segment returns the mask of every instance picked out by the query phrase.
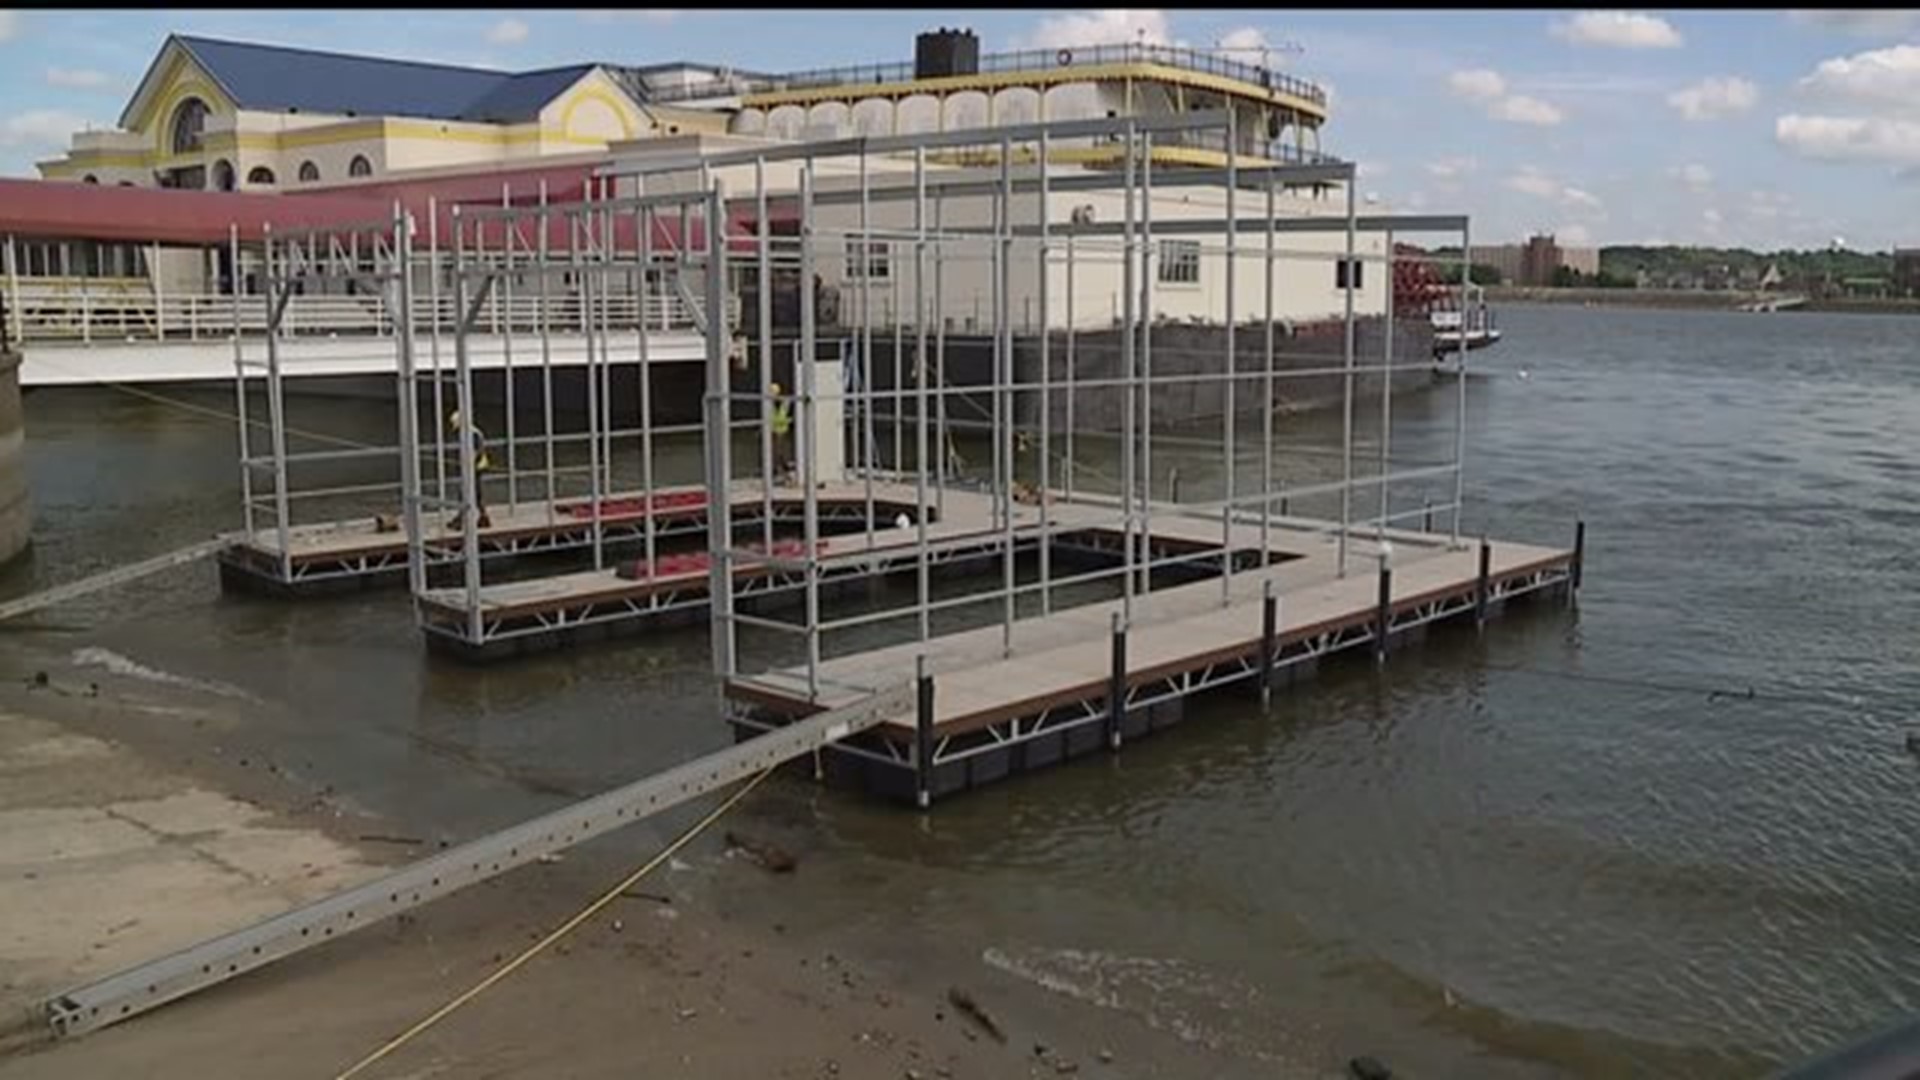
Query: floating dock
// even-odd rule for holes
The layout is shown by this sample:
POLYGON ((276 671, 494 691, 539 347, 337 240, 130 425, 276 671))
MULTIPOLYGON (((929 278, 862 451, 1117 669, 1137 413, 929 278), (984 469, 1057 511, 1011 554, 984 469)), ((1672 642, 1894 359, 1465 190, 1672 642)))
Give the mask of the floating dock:
MULTIPOLYGON (((725 684, 730 720, 740 738, 772 730, 813 713, 863 699, 924 661, 926 674, 917 710, 894 714, 860 737, 833 746, 827 775, 887 797, 926 804, 932 799, 1101 750, 1179 722, 1187 695, 1239 683, 1258 689, 1310 673, 1320 658, 1370 644, 1382 659, 1390 642, 1437 622, 1459 619, 1481 622, 1512 600, 1546 592, 1569 592, 1578 585, 1581 551, 1511 543, 1453 544, 1447 536, 1389 530, 1392 554, 1388 571, 1339 575, 1335 540, 1319 522, 1276 521, 1265 568, 1236 572, 1225 586, 1216 578, 1154 590, 1148 600, 1133 598, 1133 622, 1123 621, 1123 600, 1085 604, 1014 623, 1010 648, 1001 624, 825 659, 810 690, 805 666, 734 677, 725 684)), ((1218 540, 1218 522, 1167 516, 1153 522, 1169 540, 1202 529, 1218 540)), ((1236 552, 1259 548, 1260 529, 1239 525, 1233 538, 1236 552)))
MULTIPOLYGON (((296 596, 404 582, 408 566, 408 536, 396 510, 391 520, 374 516, 290 526, 285 532, 269 527, 238 533, 219 554, 223 586, 232 590, 296 596)), ((489 525, 477 530, 481 559, 493 561, 538 554, 591 549, 594 538, 593 500, 579 498, 526 501, 489 508, 489 525)), ((645 541, 650 519, 655 540, 706 536, 709 497, 702 486, 656 488, 650 499, 643 491, 614 493, 601 498, 598 525, 602 545, 626 547, 645 541)), ((458 562, 464 542, 463 531, 443 515, 423 531, 429 562, 458 562)), ((741 526, 757 521, 767 502, 756 491, 742 488, 734 492, 732 519, 741 526)), ((776 523, 796 524, 803 510, 799 491, 777 493, 773 505, 776 523)), ((865 514, 864 497, 857 508, 838 500, 822 504, 821 518, 840 528, 851 514, 865 514)), ((910 503, 877 505, 890 519, 912 508, 910 503)))

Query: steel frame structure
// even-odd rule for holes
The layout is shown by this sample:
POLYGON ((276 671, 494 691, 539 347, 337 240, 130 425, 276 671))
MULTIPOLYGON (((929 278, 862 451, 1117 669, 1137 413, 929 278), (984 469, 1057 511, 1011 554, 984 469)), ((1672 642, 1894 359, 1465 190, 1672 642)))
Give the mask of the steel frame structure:
MULTIPOLYGON (((807 502, 804 552, 816 552, 816 417, 828 403, 842 404, 853 432, 847 478, 914 485, 920 526, 913 601, 890 612, 928 644, 931 611, 967 604, 996 608, 1004 655, 1013 651, 1017 597, 1037 591, 1041 616, 1052 612, 1058 585, 1050 557, 1059 533, 1050 508, 1067 503, 1109 515, 1093 525, 1076 512, 1074 532, 1103 526, 1121 537, 1118 566, 1070 579, 1119 578, 1126 623, 1149 615, 1155 569, 1197 561, 1193 551, 1163 551, 1147 541, 1162 515, 1216 522, 1221 531, 1209 554, 1227 604, 1237 560, 1227 556, 1236 524, 1256 523, 1264 550, 1291 501, 1320 495, 1338 498, 1338 514, 1323 527, 1337 537, 1341 575, 1357 557, 1352 540, 1384 539, 1396 521, 1437 512, 1450 518, 1442 544, 1459 547, 1464 472, 1465 384, 1461 379, 1451 461, 1395 470, 1390 454, 1393 374, 1434 368, 1430 357, 1398 363, 1390 328, 1379 358, 1358 355, 1354 290, 1347 288, 1336 320, 1343 337, 1338 357, 1308 360, 1284 347, 1275 294, 1276 266, 1295 260, 1379 264, 1390 326, 1394 236, 1439 231, 1458 236, 1462 272, 1470 245, 1464 217, 1358 215, 1351 163, 1228 162, 1224 169, 1155 166, 1153 140, 1212 130, 1234 139, 1232 113, 1215 111, 798 144, 710 156, 699 163, 703 176, 723 167, 751 166, 760 225, 734 269, 770 294, 769 257, 781 242, 765 227, 770 162, 797 167, 798 236, 792 240, 803 282, 826 260, 884 250, 890 267, 912 266, 905 286, 892 274, 891 326, 875 326, 872 273, 849 281, 859 294, 855 358, 861 377, 845 391, 822 390, 813 358, 822 334, 812 291, 802 289, 796 395, 800 482, 807 502), (1156 309, 1161 238, 1202 237, 1200 254, 1221 259, 1227 280, 1217 299, 1218 348, 1201 371, 1154 371, 1155 352, 1169 348, 1156 309), (1157 499, 1156 451, 1165 437, 1153 401, 1173 388, 1219 386, 1225 398, 1217 426, 1224 487, 1217 498, 1179 502, 1157 499), (1341 471, 1338 480, 1292 485, 1277 477, 1273 412, 1276 388, 1305 378, 1338 379, 1342 389, 1341 471), (928 521, 957 486, 989 495, 998 552, 998 581, 960 601, 929 596, 928 521), (1087 333, 1074 316, 1076 266, 1120 263, 1119 364, 1096 378, 1077 373, 1074 354, 1087 333), (969 263, 986 267, 991 374, 981 383, 961 387, 949 375, 949 282, 969 263), (1092 484, 1074 404, 1101 390, 1123 395, 1118 483, 1101 492, 1092 484), (950 468, 951 402, 962 396, 989 398, 992 460, 984 476, 950 468), (1122 167, 1104 172, 1041 166, 1054 139, 1105 138, 1122 148, 1122 167), (1382 435, 1375 469, 1356 472, 1356 382, 1378 378, 1382 435), (1221 217, 1157 221, 1155 191, 1212 191, 1225 206, 1221 217), (1331 184, 1345 188, 1344 214, 1283 216, 1279 192, 1331 184), (1017 370, 1015 279, 1038 305, 1037 376, 1017 370), (1121 221, 1096 222, 1057 212, 1054 195, 1103 191, 1123 201, 1121 221), (1452 479, 1451 496, 1414 510, 1396 509, 1393 490, 1452 479), (1039 583, 1018 584, 1014 558, 1028 532, 1038 532, 1039 583), (986 169, 930 168, 930 150, 976 149, 986 169), (1040 491, 1038 530, 1014 528, 1014 504, 1022 491, 1040 491), (1234 279, 1250 269, 1264 273, 1263 300, 1247 311, 1234 279), (894 341, 892 387, 876 378, 875 330, 894 341), (1314 232, 1345 237, 1339 250, 1289 248, 1281 239, 1314 232), (1258 478, 1251 485, 1236 466, 1257 434, 1258 478), (1051 288, 1066 281, 1064 333, 1054 331, 1051 288), (875 207, 910 203, 910 224, 883 222, 875 207), (1263 362, 1250 363, 1238 335, 1261 334, 1263 362), (1241 420, 1238 396, 1265 403, 1253 425, 1241 420), (1362 230, 1387 240, 1379 254, 1360 251, 1362 230), (892 424, 891 454, 873 432, 877 421, 892 424), (987 206, 981 221, 963 221, 967 199, 987 206), (894 183, 875 183, 882 159, 894 168, 894 183), (1036 464, 1022 469, 1018 451, 1031 442, 1036 464), (1037 403, 1037 422, 1022 422, 1019 405, 1037 403), (1064 405, 1065 431, 1054 431, 1054 405, 1064 405), (1356 504, 1361 493, 1377 494, 1377 510, 1356 504)), ((825 641, 836 632, 885 620, 885 615, 832 619, 819 603, 825 560, 804 555, 805 605, 798 622, 742 617, 735 609, 730 570, 764 560, 732 543, 729 525, 710 519, 713 666, 724 681, 748 673, 738 653, 738 625, 776 630, 805 639, 808 696, 818 701, 825 641)), ((755 476, 754 463, 736 469, 717 419, 741 403, 765 410, 769 377, 763 367, 759 392, 734 392, 717 360, 708 372, 707 453, 713 487, 755 476)), ((638 179, 692 167, 679 161, 621 170, 638 179)), ((771 333, 762 311, 763 357, 771 333)))
MULTIPOLYGON (((711 290, 697 295, 677 286, 683 272, 704 272, 713 253, 687 245, 689 221, 711 221, 712 196, 701 192, 614 200, 600 191, 577 203, 453 208, 449 225, 454 315, 450 367, 436 348, 425 364, 408 349, 400 354, 403 415, 417 416, 430 399, 434 422, 454 411, 473 424, 478 415, 471 358, 475 340, 492 332, 487 313, 494 297, 506 296, 508 310, 518 310, 515 290, 530 290, 540 354, 520 361, 517 371, 538 371, 540 432, 530 439, 521 437, 511 337, 505 361, 503 436, 496 475, 482 477, 469 440, 452 436, 429 443, 403 425, 402 456, 416 464, 402 477, 412 585, 422 631, 471 646, 552 627, 515 625, 486 615, 484 559, 491 553, 586 548, 595 571, 608 568, 611 546, 636 544, 647 566, 655 565, 662 540, 705 532, 717 498, 708 487, 704 504, 668 515, 654 509, 669 490, 654 477, 658 437, 703 431, 703 425, 656 423, 647 318, 621 319, 621 311, 650 311, 672 296, 694 311, 702 324, 727 307, 711 290), (580 392, 570 401, 555 387, 551 340, 561 330, 584 339, 587 356, 580 392), (475 495, 481 482, 504 488, 505 502, 487 509, 536 526, 522 537, 489 537, 479 523, 475 495), (426 600, 433 570, 457 570, 463 603, 457 620, 426 600), (639 485, 618 487, 614 463, 628 436, 636 436, 639 485), (637 403, 615 403, 612 371, 623 364, 636 368, 637 403), (459 534, 449 541, 431 539, 422 523, 451 512, 459 534), (558 465, 558 448, 565 442, 586 443, 585 467, 558 465), (562 434, 557 429, 569 408, 583 415, 581 428, 562 434), (585 519, 563 517, 569 499, 585 500, 585 519), (610 511, 609 502, 638 498, 639 513, 610 511), (678 214, 679 233, 662 232, 663 219, 678 214), (537 462, 526 462, 526 448, 538 448, 537 462)), ((610 613, 589 611, 568 622, 597 621, 610 613)), ((727 340, 707 327, 708 352, 727 340)))

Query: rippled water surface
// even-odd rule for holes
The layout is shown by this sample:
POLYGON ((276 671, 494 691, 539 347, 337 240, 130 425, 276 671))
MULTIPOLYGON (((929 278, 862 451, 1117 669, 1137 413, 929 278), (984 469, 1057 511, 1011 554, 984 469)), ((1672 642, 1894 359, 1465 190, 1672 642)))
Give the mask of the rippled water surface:
MULTIPOLYGON (((844 937, 908 969, 930 957, 986 968, 1245 1063, 1248 1076, 1297 1056, 1376 1051, 1417 1075, 1752 1076, 1920 1007, 1920 766, 1900 748, 1920 687, 1920 574, 1913 554, 1920 447, 1920 322, 1897 317, 1725 314, 1512 307, 1469 392, 1468 532, 1564 544, 1577 518, 1589 522, 1587 581, 1576 609, 1537 603, 1487 629, 1438 631, 1377 675, 1365 665, 1334 665, 1263 713, 1243 697, 1207 699, 1170 735, 944 804, 930 820, 785 782, 759 812, 771 821, 805 818, 816 852, 789 892, 736 903, 844 937)), ((62 609, 13 654, 182 680, 266 701, 245 737, 303 760, 373 809, 464 835, 720 744, 703 628, 473 672, 426 659, 400 596, 377 592, 296 605, 218 598, 203 567, 62 609)), ((237 520, 233 430, 219 423, 108 390, 33 392, 27 406, 39 542, 33 561, 0 577, 8 595, 187 542, 237 520)), ((1445 458, 1454 430, 1450 390, 1408 396, 1393 431, 1396 458, 1445 458)), ((305 400, 294 417, 375 438, 390 428, 390 405, 305 400)), ((1218 484, 1218 454, 1196 448, 1178 458, 1185 484, 1218 484)), ((1286 439, 1323 440, 1338 418, 1289 419, 1286 439)), ((186 392, 192 402, 223 409, 227 395, 186 392)))

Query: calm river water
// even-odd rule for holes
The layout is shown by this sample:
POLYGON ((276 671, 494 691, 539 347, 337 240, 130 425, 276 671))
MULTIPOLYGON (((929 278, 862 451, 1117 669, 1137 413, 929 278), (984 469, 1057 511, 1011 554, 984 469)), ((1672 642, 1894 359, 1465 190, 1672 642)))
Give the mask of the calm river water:
MULTIPOLYGON (((943 804, 929 820, 785 779, 747 813, 804 844, 809 869, 780 890, 725 902, 844 944, 910 976, 1017 979, 1101 1031, 1143 1026, 1188 1041, 1230 1075, 1274 1076, 1274 1063, 1374 1053, 1413 1076, 1754 1076, 1920 1007, 1920 765, 1900 746, 1920 693, 1920 577, 1913 557, 1920 461, 1920 323, 1898 317, 1717 314, 1512 306, 1469 391, 1469 532, 1566 544, 1577 517, 1589 522, 1588 578, 1576 608, 1534 604, 1488 628, 1436 633, 1376 674, 1365 664, 1335 665, 1264 714, 1243 697, 1205 700, 1170 734, 943 804)), ((464 837, 721 744, 702 627, 475 671, 428 660, 396 592, 293 604, 219 598, 203 566, 60 609, 38 632, 8 634, 8 670, 104 648, 157 671, 239 687, 263 702, 234 741, 270 749, 396 820, 464 837)), ((38 546, 32 562, 0 578, 0 596, 128 561, 235 524, 238 486, 231 426, 107 389, 34 392, 27 402, 38 546)), ((1446 458, 1455 421, 1452 389, 1409 397, 1394 429, 1396 457, 1446 458)), ((390 405, 300 400, 294 420, 391 442, 390 405)), ((1196 450, 1178 460, 1186 484, 1218 483, 1218 454, 1196 450)), ((1288 420, 1287 440, 1324 438, 1337 418, 1288 420)), ((225 410, 229 394, 181 395, 225 410)))

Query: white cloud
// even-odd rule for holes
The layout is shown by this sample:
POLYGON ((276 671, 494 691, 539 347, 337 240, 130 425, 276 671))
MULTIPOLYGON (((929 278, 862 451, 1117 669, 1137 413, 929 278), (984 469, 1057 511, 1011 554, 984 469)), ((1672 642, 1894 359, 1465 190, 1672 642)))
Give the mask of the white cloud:
POLYGON ((518 19, 509 17, 501 20, 492 26, 486 34, 486 40, 491 43, 501 45, 521 43, 528 38, 530 31, 528 24, 518 19))
POLYGON ((1866 36, 1898 36, 1920 26, 1920 11, 1909 9, 1802 9, 1789 11, 1789 15, 1795 22, 1820 26, 1866 36))
POLYGON ((1171 36, 1166 13, 1156 9, 1107 9, 1059 16, 1045 20, 1021 42, 1025 47, 1040 49, 1067 48, 1136 43, 1167 44, 1171 36))
POLYGON ((1428 206, 1428 197, 1424 191, 1413 191, 1405 198, 1404 204, 1407 209, 1416 211, 1424 209, 1428 206))
POLYGON ((1555 184, 1549 176, 1529 169, 1523 173, 1516 173, 1507 178, 1507 186, 1519 192, 1540 198, 1552 198, 1559 193, 1559 184, 1555 184))
POLYGON ((1535 166, 1527 165, 1504 181, 1508 188, 1531 196, 1556 202, 1567 208, 1591 211, 1601 211, 1603 207, 1602 201, 1592 193, 1584 189, 1563 184, 1535 166))
POLYGON ((1814 116, 1787 114, 1776 120, 1776 141, 1794 153, 1817 160, 1886 162, 1909 165, 1920 163, 1920 122, 1877 118, 1814 116))
POLYGON ((44 75, 46 83, 52 87, 75 89, 99 89, 107 87, 112 79, 106 73, 89 69, 47 68, 44 75))
POLYGON ((1506 92, 1506 81, 1498 72, 1488 69, 1472 69, 1453 72, 1448 79, 1450 89, 1458 96, 1477 101, 1490 101, 1502 97, 1506 92))
POLYGON ((1271 45, 1264 32, 1254 27, 1242 27, 1231 31, 1222 37, 1219 42, 1219 47, 1223 50, 1235 53, 1251 53, 1271 49, 1271 45))
POLYGON ((1900 45, 1822 61, 1812 74, 1799 81, 1801 88, 1821 97, 1848 100, 1871 106, 1908 110, 1920 105, 1920 45, 1900 45))
POLYGON ((1569 186, 1562 189, 1561 194, 1562 200, 1569 205, 1592 209, 1599 209, 1601 205, 1600 199, 1584 189, 1569 186))
POLYGON ((0 43, 10 40, 18 35, 21 23, 19 14, 16 10, 0 8, 0 43))
POLYGON ((1667 96, 1668 103, 1690 121, 1706 121, 1748 110, 1757 103, 1759 95, 1758 87, 1752 82, 1738 77, 1710 77, 1667 96))
POLYGON ((1706 165, 1692 163, 1671 169, 1669 174, 1696 193, 1706 191, 1713 183, 1713 173, 1706 165))
POLYGON ((1709 207, 1702 211, 1702 220, 1709 226, 1716 229, 1722 224, 1724 219, 1722 213, 1716 208, 1709 207))
POLYGON ((1459 70, 1448 75, 1448 87, 1455 96, 1479 103, 1489 117, 1503 121, 1542 126, 1558 125, 1565 117, 1560 109, 1542 100, 1522 94, 1508 95, 1508 81, 1497 71, 1482 68, 1459 70))
POLYGON ((1489 113, 1496 118, 1510 122, 1542 126, 1553 126, 1562 122, 1564 115, 1560 109, 1546 102, 1524 95, 1514 95, 1501 100, 1489 113))
POLYGON ((69 111, 56 109, 35 109, 13 115, 0 122, 0 146, 17 147, 48 147, 63 148, 69 145, 71 135, 86 128, 89 124, 85 117, 69 111))
POLYGON ((1562 247, 1586 247, 1593 246, 1594 240, 1591 232, 1585 225, 1574 223, 1559 226, 1555 231, 1555 244, 1562 247))
POLYGON ((1367 180, 1377 180, 1392 173, 1391 167, 1385 163, 1373 162, 1358 162, 1356 166, 1356 174, 1359 178, 1367 180))
POLYGON ((1424 166, 1429 174, 1442 179, 1453 179, 1475 171, 1478 162, 1472 157, 1451 157, 1428 163, 1424 166))
POLYGON ((1575 15, 1572 19, 1554 23, 1550 30, 1554 35, 1575 44, 1627 48, 1668 48, 1681 46, 1683 37, 1666 21, 1656 16, 1616 11, 1588 11, 1575 15))

